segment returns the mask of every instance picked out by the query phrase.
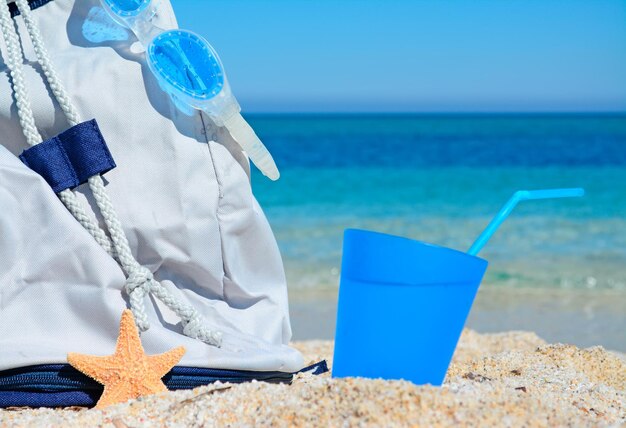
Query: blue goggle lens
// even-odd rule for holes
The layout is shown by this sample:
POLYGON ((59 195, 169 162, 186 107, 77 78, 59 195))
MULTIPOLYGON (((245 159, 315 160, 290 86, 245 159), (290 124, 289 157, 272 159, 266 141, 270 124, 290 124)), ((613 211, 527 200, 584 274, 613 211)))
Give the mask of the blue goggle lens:
POLYGON ((219 59, 214 51, 206 41, 194 33, 178 30, 172 30, 163 33, 156 37, 150 44, 147 52, 148 58, 154 71, 163 84, 170 87, 170 91, 181 91, 187 95, 199 100, 207 100, 217 95, 222 89, 224 85, 224 73, 219 59))
POLYGON ((127 17, 132 16, 138 14, 150 4, 151 0, 103 0, 106 4, 111 10, 113 13, 123 17, 127 17))

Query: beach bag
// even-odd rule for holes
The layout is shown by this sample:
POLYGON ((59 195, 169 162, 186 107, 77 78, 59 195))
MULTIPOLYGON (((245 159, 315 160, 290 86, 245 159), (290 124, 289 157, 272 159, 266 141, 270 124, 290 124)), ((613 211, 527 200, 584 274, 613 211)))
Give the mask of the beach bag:
MULTIPOLYGON (((109 356, 115 347, 121 312, 129 306, 135 314, 146 354, 159 354, 182 344, 187 353, 164 380, 169 389, 189 388, 219 380, 239 382, 254 379, 284 382, 304 366, 301 354, 287 345, 291 337, 285 277, 278 247, 265 217, 251 191, 249 163, 238 145, 200 111, 189 117, 177 110, 149 72, 141 53, 135 53, 122 32, 105 19, 98 0, 31 0, 29 18, 40 27, 40 41, 14 4, 9 5, 19 40, 23 79, 9 69, 16 67, 15 46, 0 42, 0 407, 93 405, 103 388, 66 364, 68 352, 109 356), (50 163, 55 159, 68 163, 66 170, 50 163), (40 54, 42 39, 51 62, 40 54), (129 253, 119 250, 125 238, 129 253)), ((169 1, 160 0, 158 16, 162 28, 177 26, 169 1)))

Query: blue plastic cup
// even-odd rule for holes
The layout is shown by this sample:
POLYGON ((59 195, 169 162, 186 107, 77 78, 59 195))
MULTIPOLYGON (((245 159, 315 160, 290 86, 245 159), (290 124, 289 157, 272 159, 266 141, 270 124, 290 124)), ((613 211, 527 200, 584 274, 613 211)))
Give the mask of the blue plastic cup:
POLYGON ((359 377, 408 380, 416 384, 442 384, 474 299, 488 264, 485 260, 454 250, 400 237, 367 231, 350 229, 345 231, 332 377, 359 377))

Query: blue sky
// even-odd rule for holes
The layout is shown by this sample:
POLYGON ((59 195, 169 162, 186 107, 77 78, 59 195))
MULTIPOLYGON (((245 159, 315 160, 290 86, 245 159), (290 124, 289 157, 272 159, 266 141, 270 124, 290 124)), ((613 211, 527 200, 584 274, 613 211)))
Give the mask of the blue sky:
POLYGON ((535 112, 626 111, 626 0, 246 0, 172 0, 180 26, 199 32, 211 42, 222 58, 235 94, 246 112, 535 112))

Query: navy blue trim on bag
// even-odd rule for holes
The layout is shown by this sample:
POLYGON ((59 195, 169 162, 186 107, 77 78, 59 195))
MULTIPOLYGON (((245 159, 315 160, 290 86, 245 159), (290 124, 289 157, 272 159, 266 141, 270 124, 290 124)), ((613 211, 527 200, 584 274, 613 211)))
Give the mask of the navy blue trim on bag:
POLYGON ((316 363, 304 368, 294 374, 306 373, 309 373, 313 375, 320 375, 329 372, 329 369, 326 360, 319 361, 321 362, 316 363))
POLYGON ((108 148, 95 119, 87 122, 80 123, 55 137, 27 149, 19 157, 24 164, 42 176, 51 187, 55 193, 74 188, 86 182, 92 176, 105 173, 116 167, 115 163, 108 148))
MULTIPOLYGON (((30 7, 31 10, 34 10, 52 1, 53 0, 29 0, 28 3, 30 7)), ((9 6, 11 17, 13 18, 19 15, 20 15, 19 9, 18 9, 16 4, 14 3, 10 3, 9 6)))
MULTIPOLYGON (((57 407, 94 406, 102 394, 103 386, 67 364, 54 364, 23 367, 0 372, 0 408, 15 407, 57 407)), ((175 367, 162 379, 169 390, 191 389, 216 382, 242 383, 254 380, 272 383, 291 383, 295 374, 307 372, 316 375, 322 374, 329 371, 325 360, 293 373, 275 371, 265 372, 240 370, 212 369, 192 367, 175 367)))

